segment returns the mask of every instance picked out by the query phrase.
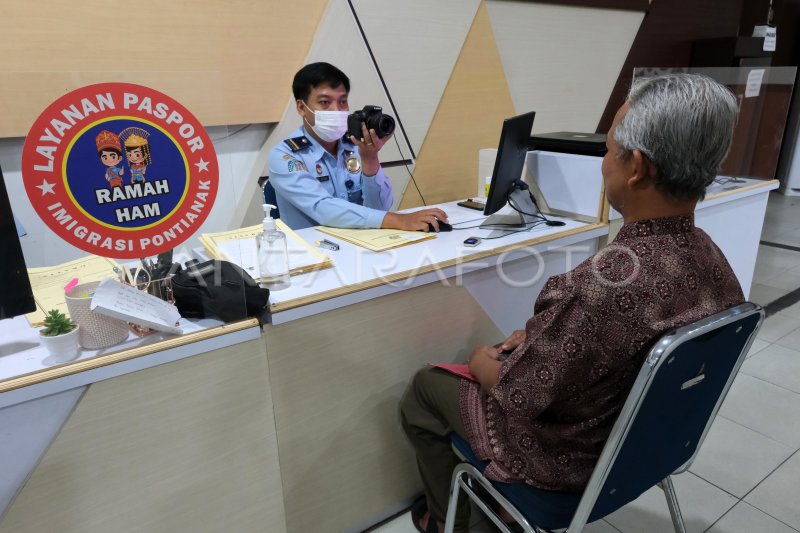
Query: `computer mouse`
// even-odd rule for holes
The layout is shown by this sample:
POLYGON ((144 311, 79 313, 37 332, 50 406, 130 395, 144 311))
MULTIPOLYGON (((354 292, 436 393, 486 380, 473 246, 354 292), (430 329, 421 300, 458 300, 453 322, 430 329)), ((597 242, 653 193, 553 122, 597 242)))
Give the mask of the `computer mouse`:
MULTIPOLYGON (((438 223, 439 228, 438 232, 449 232, 453 230, 453 228, 451 224, 444 222, 440 220, 438 223)), ((427 223, 428 225, 428 231, 431 232, 435 232, 433 225, 431 223, 427 223)))

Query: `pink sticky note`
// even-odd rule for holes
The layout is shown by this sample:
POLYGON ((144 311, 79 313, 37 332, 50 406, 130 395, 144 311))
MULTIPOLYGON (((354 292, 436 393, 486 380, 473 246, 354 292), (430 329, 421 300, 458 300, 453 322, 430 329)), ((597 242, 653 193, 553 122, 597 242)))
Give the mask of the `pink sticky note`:
POLYGON ((78 278, 73 278, 64 288, 65 293, 69 292, 72 289, 77 285, 79 281, 78 278))
POLYGON ((467 379, 471 381, 478 382, 478 379, 471 372, 467 364, 433 364, 432 366, 436 367, 444 370, 462 378, 467 379))

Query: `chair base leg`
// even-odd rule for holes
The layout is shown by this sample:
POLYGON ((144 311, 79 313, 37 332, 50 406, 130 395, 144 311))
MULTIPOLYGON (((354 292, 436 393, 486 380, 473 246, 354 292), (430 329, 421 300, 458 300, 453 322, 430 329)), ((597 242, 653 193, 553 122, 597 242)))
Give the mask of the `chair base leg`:
POLYGON ((454 533, 455 510, 459 494, 462 490, 469 498, 502 533, 512 533, 508 526, 484 499, 476 493, 472 483, 478 482, 492 499, 503 507, 517 522, 526 532, 549 533, 545 530, 538 528, 534 525, 529 523, 527 519, 506 500, 489 482, 480 477, 480 472, 473 466, 468 463, 462 463, 456 467, 452 479, 450 496, 445 525, 445 533, 454 533))
POLYGON ((674 528, 676 533, 686 533, 685 525, 682 516, 677 497, 674 488, 671 477, 668 476, 658 484, 664 491, 674 528))

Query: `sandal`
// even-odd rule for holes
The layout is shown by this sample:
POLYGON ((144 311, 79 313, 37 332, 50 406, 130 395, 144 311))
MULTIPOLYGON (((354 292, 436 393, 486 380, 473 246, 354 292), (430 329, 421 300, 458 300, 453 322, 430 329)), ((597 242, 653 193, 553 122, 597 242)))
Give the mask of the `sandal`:
POLYGON ((420 525, 420 521, 428 511, 427 501, 425 496, 423 495, 414 502, 411 508, 411 518, 415 529, 421 533, 438 533, 438 528, 434 519, 429 516, 427 527, 423 530, 420 525))

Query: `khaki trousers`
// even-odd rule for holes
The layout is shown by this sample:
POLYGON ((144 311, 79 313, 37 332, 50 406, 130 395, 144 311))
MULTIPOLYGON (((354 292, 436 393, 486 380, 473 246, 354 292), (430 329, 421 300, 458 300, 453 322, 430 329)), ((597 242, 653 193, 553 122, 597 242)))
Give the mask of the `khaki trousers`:
MULTIPOLYGON (((459 384, 462 379, 443 370, 428 366, 418 371, 401 401, 401 419, 403 428, 416 451, 417 462, 429 508, 432 518, 443 523, 446 517, 453 469, 461 461, 452 450, 448 435, 454 431, 466 440, 466 433, 459 413, 459 384)), ((467 530, 469 519, 469 504, 462 491, 456 511, 455 530, 467 530)))

